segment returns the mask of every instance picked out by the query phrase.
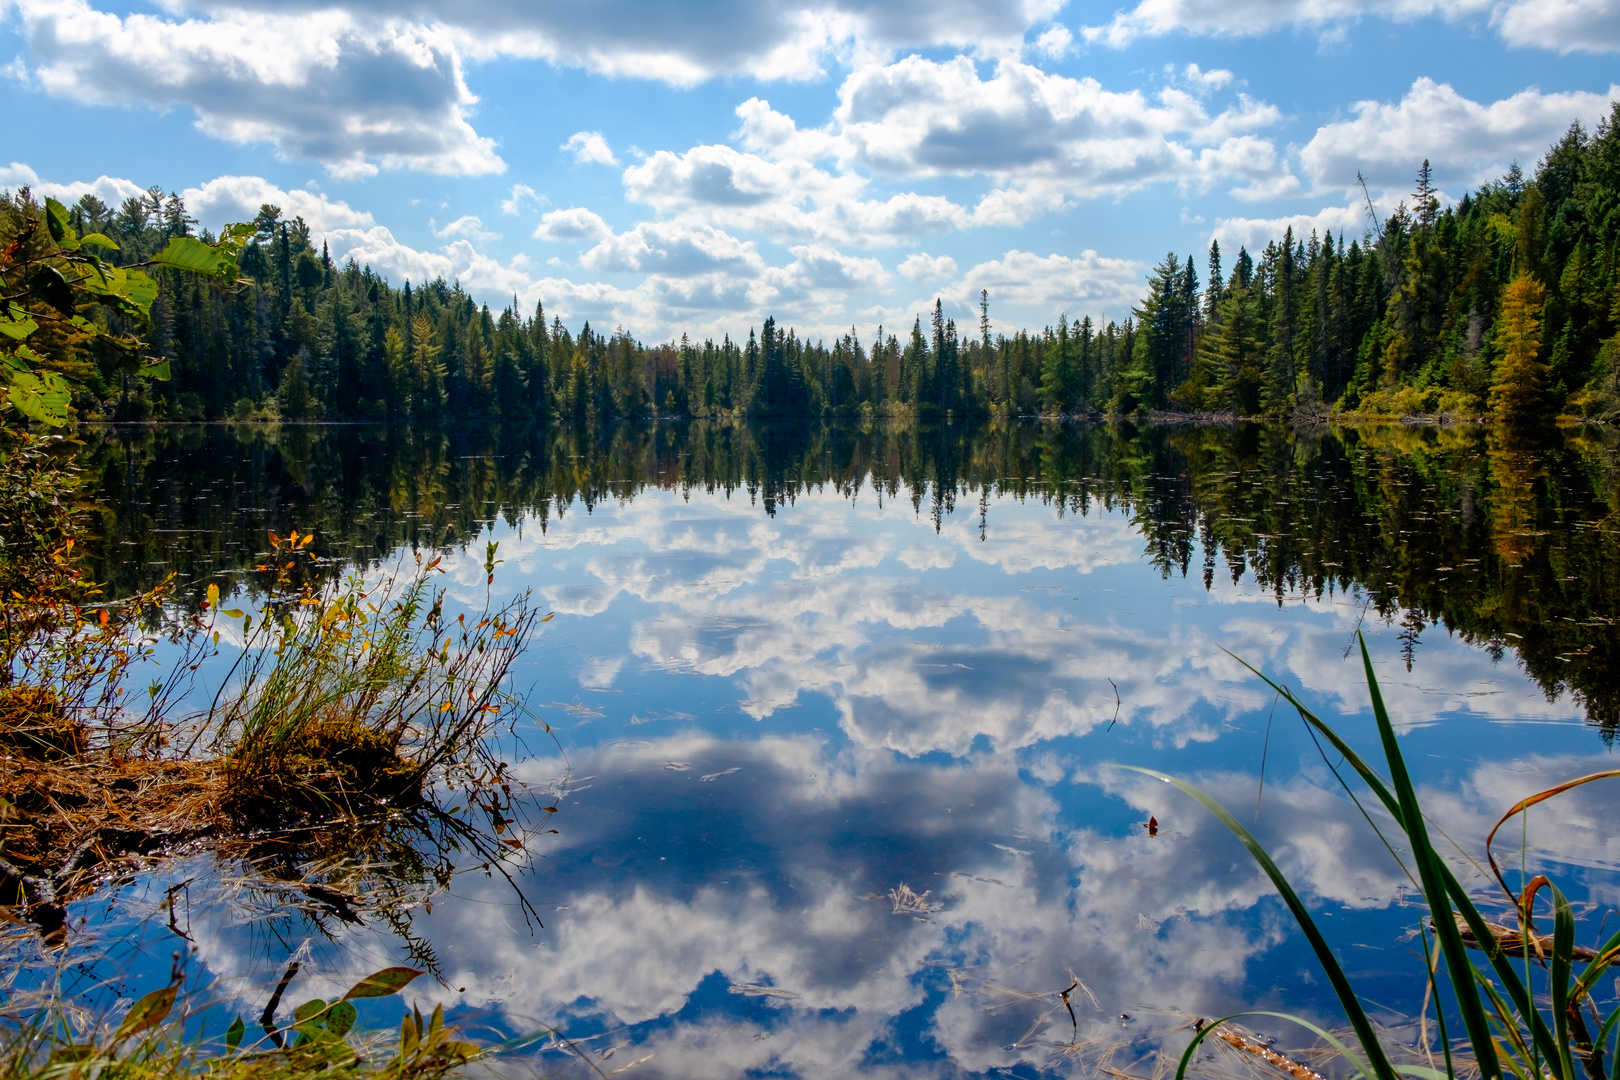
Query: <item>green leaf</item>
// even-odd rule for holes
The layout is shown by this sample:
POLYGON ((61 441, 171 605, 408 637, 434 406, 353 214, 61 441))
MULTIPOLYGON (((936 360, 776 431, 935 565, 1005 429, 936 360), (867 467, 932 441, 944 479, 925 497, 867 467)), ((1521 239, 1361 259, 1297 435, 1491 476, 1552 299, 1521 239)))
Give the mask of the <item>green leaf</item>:
POLYGON ((230 258, 213 246, 191 237, 176 237, 171 239, 166 247, 152 258, 151 262, 158 265, 208 276, 219 276, 230 271, 235 265, 230 258))
MULTIPOLYGON (((1556 1045, 1541 1013, 1535 1006, 1508 954, 1496 945, 1483 917, 1449 867, 1441 860, 1436 860, 1445 891, 1482 946, 1516 1011, 1529 1027, 1535 1044, 1546 1059, 1551 1060, 1557 1057, 1556 1045)), ((1404 807, 1378 774, 1328 725, 1319 718, 1290 691, 1274 682, 1252 666, 1238 659, 1297 710, 1302 719, 1323 736, 1374 792, 1402 830, 1407 829, 1404 807)), ((1481 1062, 1490 1061, 1494 1068, 1487 1076, 1501 1075, 1494 1044, 1487 1043, 1479 1052, 1481 1062)), ((1475 970, 1474 975, 1485 993, 1495 999, 1495 990, 1483 974, 1475 970)), ((1368 665, 1370 686, 1376 690, 1377 682, 1368 665)), ((1376 708, 1382 708, 1381 696, 1376 699, 1376 708)), ((1365 643, 1362 639, 1363 654, 1365 658, 1365 643)))
POLYGON ((14 315, 0 319, 0 333, 15 340, 23 340, 38 329, 38 323, 31 317, 24 314, 20 316, 14 315))
POLYGON ((226 1031, 225 1038, 225 1045, 227 1053, 234 1053, 242 1042, 245 1032, 245 1025, 239 1014, 226 1031))
POLYGON ((1369 1059, 1370 1075, 1382 1080, 1395 1080, 1395 1071, 1384 1052, 1373 1027, 1341 966, 1302 902, 1282 872, 1256 838, 1217 801, 1197 787, 1167 774, 1141 767, 1115 764, 1111 767, 1137 772, 1169 783, 1198 801, 1234 834, 1271 880, 1311 945, 1369 1059))
POLYGON ((293 1013, 294 1024, 304 1024, 323 1013, 326 1008, 326 1002, 321 999, 312 999, 297 1006, 293 1013))
POLYGON ((105 266, 97 273, 91 273, 79 280, 78 287, 104 304, 145 321, 150 319, 150 306, 156 298, 158 290, 157 284, 151 277, 139 270, 105 266))
POLYGON ((39 422, 58 427, 66 425, 70 418, 71 395, 66 381, 54 372, 35 373, 11 368, 7 398, 12 406, 25 416, 39 422))
POLYGON ((75 312, 75 301, 72 289, 68 281, 59 270, 51 266, 41 266, 28 279, 28 288, 30 295, 53 308, 65 318, 71 319, 75 312))
POLYGON ((171 378, 172 372, 170 362, 166 360, 142 366, 138 373, 144 377, 160 381, 167 381, 171 378))
POLYGON ((112 1043, 116 1044, 132 1036, 144 1033, 160 1024, 169 1014, 174 1004, 178 989, 176 984, 145 994, 134 1004, 114 1034, 112 1043))
POLYGON ((424 972, 420 970, 402 966, 393 966, 373 973, 354 985, 344 996, 344 1000, 369 997, 385 997, 397 993, 424 972))
POLYGON ((235 223, 224 226, 219 235, 218 247, 234 252, 240 249, 253 239, 257 231, 256 226, 251 223, 235 223))
POLYGON ((102 233, 91 233, 80 238, 79 242, 81 246, 89 246, 111 250, 120 250, 118 244, 102 233))
POLYGON ((221 609, 219 614, 232 618, 242 618, 244 614, 243 609, 221 609))
POLYGON ((330 1005, 324 1022, 327 1030, 336 1036, 341 1037, 347 1034, 354 1026, 358 1019, 358 1013, 356 1008, 349 1000, 340 1000, 330 1005))
POLYGON ((1566 1080, 1576 1080, 1575 1068, 1570 1054, 1571 1038, 1569 1019, 1570 1005, 1570 982, 1575 935, 1575 921, 1570 904, 1556 885, 1551 885, 1555 911, 1554 939, 1551 958, 1550 981, 1553 1017, 1560 1054, 1557 1064, 1566 1080))
POLYGON ((77 247, 76 231, 71 226, 69 213, 64 205, 56 199, 47 197, 45 201, 46 212, 45 217, 47 227, 53 240, 59 245, 65 247, 77 247))

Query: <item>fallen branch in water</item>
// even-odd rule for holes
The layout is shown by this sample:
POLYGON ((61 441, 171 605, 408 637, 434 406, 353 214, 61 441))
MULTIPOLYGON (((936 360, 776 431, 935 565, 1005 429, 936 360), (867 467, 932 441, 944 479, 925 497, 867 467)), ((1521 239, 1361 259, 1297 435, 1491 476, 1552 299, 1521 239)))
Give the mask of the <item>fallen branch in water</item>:
MULTIPOLYGON (((1298 1080, 1326 1080, 1321 1074, 1310 1068, 1221 1023, 1210 1031, 1212 1035, 1238 1050, 1263 1060, 1298 1080)), ((1202 1031, 1207 1021, 1199 1019, 1195 1021, 1195 1031, 1202 1031)))
MULTIPOLYGON (((1526 936, 1520 931, 1500 924, 1486 923, 1486 927, 1493 936, 1495 945, 1505 952, 1522 956, 1526 946, 1526 936)), ((1544 959, 1549 956, 1553 945, 1553 935, 1531 932, 1528 943, 1531 953, 1536 959, 1544 959)), ((1482 945, 1461 914, 1455 914, 1455 918, 1461 938, 1468 947, 1483 950, 1482 945)), ((1572 948, 1571 956, 1575 961, 1592 962, 1599 954, 1593 949, 1577 945, 1572 948)))

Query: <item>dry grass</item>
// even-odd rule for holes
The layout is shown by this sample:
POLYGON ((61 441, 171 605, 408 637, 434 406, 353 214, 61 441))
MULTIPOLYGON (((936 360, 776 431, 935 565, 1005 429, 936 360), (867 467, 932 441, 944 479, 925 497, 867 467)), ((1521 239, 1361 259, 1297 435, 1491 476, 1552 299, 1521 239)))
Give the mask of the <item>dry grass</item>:
MULTIPOLYGON (((323 581, 310 554, 310 538, 296 534, 273 542, 260 571, 267 589, 257 614, 223 608, 214 588, 203 612, 167 632, 180 651, 168 675, 136 695, 127 684, 135 661, 153 654, 157 636, 139 628, 161 594, 89 615, 73 604, 54 609, 53 620, 14 650, 22 677, 0 688, 0 911, 34 923, 53 940, 64 934, 65 906, 170 854, 204 846, 276 887, 289 884, 331 900, 330 878, 355 878, 337 867, 347 858, 366 869, 326 909, 345 918, 368 891, 366 874, 409 872, 440 883, 448 879, 448 852, 457 849, 489 866, 523 856, 529 823, 519 820, 497 735, 513 729, 515 702, 501 684, 540 619, 526 598, 451 619, 436 581, 439 560, 416 557, 388 572, 323 581), (243 642, 211 706, 188 714, 176 708, 204 661, 219 664, 223 632, 243 642), (438 805, 453 794, 467 812, 453 817, 438 805)), ((493 578, 495 548, 485 559, 493 578)))

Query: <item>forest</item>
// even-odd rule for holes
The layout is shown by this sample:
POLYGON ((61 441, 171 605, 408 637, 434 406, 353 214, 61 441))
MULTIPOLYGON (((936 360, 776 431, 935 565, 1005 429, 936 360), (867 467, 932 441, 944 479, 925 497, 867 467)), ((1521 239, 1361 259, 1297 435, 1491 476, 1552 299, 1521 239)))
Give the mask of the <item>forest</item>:
POLYGON ((1144 555, 1165 578, 1199 578, 1206 589, 1248 573, 1281 604, 1300 594, 1357 601, 1362 618, 1400 624, 1406 665, 1422 652, 1424 634, 1436 624, 1499 657, 1514 654, 1551 700, 1572 693, 1608 740, 1619 734, 1620 566, 1614 557, 1620 465, 1615 431, 1593 425, 1544 430, 1539 439, 1487 425, 1139 425, 1127 420, 1095 424, 821 425, 708 421, 581 430, 572 425, 491 424, 422 428, 393 425, 107 426, 87 433, 79 455, 80 501, 96 508, 85 546, 85 572, 117 595, 138 592, 178 573, 180 603, 195 611, 212 583, 227 592, 253 584, 243 572, 260 560, 266 531, 312 530, 324 573, 381 562, 402 547, 476 550, 494 525, 545 532, 562 517, 636 499, 647 490, 725 494, 773 516, 814 491, 905 505, 936 529, 964 511, 979 537, 1008 528, 1008 499, 1076 517, 1123 510, 1141 532, 1144 555))
MULTIPOLYGON (((939 301, 905 327, 814 342, 769 318, 743 338, 650 344, 585 324, 574 334, 543 308, 490 310, 452 281, 393 285, 368 267, 337 262, 313 245, 307 223, 264 205, 239 256, 240 280, 230 283, 159 267, 148 340, 170 377, 161 381, 102 360, 80 375, 74 406, 80 418, 353 420, 422 423, 485 418, 598 424, 656 418, 1077 416, 1169 413, 1285 417, 1490 416, 1505 422, 1563 415, 1608 420, 1620 415, 1620 102, 1592 133, 1575 123, 1527 177, 1518 167, 1444 208, 1423 162, 1410 199, 1381 219, 1369 200, 1367 229, 1360 236, 1283 233, 1258 252, 1169 254, 1152 270, 1141 304, 1123 321, 1063 317, 1039 331, 992 332, 989 294, 981 294, 978 326, 958 326, 939 301)), ((118 245, 109 262, 134 265, 197 228, 181 199, 157 188, 114 209, 88 194, 69 209, 77 232, 103 234, 118 245)), ((15 217, 26 193, 6 197, 15 217)))

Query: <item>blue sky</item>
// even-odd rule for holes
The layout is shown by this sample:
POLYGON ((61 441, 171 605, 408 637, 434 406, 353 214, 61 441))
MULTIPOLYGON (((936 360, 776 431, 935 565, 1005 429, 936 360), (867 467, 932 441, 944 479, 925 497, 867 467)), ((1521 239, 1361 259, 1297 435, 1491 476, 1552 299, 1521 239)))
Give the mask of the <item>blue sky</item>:
POLYGON ((742 332, 769 313, 813 336, 905 326, 938 296, 959 319, 976 321, 979 290, 988 289, 996 327, 1043 326, 1061 314, 1122 318, 1139 295, 1148 267, 1170 250, 1203 256, 1213 236, 1230 255, 1293 226, 1359 235, 1368 222, 1354 175, 1361 169, 1385 210, 1405 196, 1424 157, 1452 199, 1518 160, 1528 169, 1574 119, 1592 126, 1620 93, 1620 0, 1142 0, 1117 6, 1044 0, 616 0, 587 4, 468 0, 452 5, 361 0, 120 5, 81 0, 0 0, 0 184, 72 198, 91 190, 110 203, 151 185, 182 193, 205 226, 250 217, 264 201, 304 217, 337 256, 371 263, 395 282, 452 276, 494 307, 510 301, 654 341, 742 332))

